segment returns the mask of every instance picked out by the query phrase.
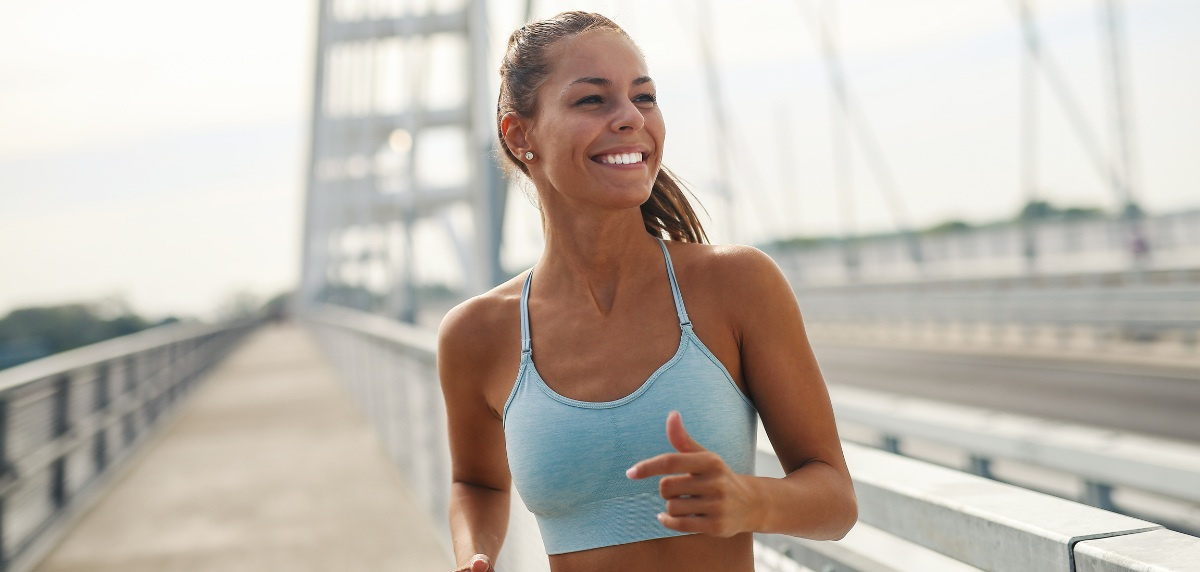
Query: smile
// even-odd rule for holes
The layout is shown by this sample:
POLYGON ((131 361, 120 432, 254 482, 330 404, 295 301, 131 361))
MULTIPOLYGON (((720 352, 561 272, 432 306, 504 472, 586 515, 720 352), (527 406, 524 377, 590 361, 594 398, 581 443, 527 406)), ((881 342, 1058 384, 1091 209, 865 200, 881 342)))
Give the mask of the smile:
POLYGON ((643 154, 639 152, 632 153, 622 153, 596 156, 595 160, 604 164, 623 164, 621 165, 641 163, 643 160, 643 154))

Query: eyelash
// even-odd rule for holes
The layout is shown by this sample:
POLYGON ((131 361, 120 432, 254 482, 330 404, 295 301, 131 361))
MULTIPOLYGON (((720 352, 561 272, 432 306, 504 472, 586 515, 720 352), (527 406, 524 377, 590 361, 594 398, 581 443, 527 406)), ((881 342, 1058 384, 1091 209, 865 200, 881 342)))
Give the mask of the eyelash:
MULTIPOLYGON (((582 105, 603 103, 603 99, 598 95, 589 95, 577 101, 575 105, 582 105)), ((653 104, 657 104, 657 98, 655 94, 646 93, 637 96, 634 101, 637 102, 644 102, 653 104)))

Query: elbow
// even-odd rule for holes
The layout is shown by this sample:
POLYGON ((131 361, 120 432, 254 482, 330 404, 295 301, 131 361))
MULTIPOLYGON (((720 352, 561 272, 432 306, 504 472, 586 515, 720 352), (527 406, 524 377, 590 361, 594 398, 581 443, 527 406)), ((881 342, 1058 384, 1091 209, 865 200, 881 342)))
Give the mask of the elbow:
POLYGON ((835 518, 831 519, 831 535, 830 540, 841 540, 845 537, 858 521, 858 503, 851 485, 843 496, 837 511, 835 518))

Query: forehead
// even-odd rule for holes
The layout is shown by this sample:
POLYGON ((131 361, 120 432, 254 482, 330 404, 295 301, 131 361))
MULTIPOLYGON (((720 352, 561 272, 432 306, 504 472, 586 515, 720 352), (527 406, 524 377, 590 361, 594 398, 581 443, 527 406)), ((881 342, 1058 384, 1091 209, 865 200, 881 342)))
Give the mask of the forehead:
POLYGON ((564 39, 551 46, 548 53, 553 68, 546 83, 557 86, 555 92, 579 77, 595 77, 608 79, 618 84, 626 85, 633 79, 647 75, 647 68, 641 52, 628 37, 619 32, 611 30, 593 30, 564 39))

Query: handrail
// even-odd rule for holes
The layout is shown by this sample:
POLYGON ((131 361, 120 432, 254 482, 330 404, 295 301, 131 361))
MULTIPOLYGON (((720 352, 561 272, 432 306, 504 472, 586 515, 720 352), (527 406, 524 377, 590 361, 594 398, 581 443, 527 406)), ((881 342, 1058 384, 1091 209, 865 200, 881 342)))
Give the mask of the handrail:
POLYGON ((162 326, 50 356, 0 371, 0 572, 31 570, 124 466, 126 462, 203 374, 260 322, 250 319, 221 325, 175 324, 162 326))
POLYGON ((227 329, 229 325, 214 325, 180 322, 160 326, 58 353, 8 368, 0 370, 0 392, 6 391, 31 381, 55 375, 65 371, 78 369, 102 362, 111 361, 123 356, 142 352, 155 347, 198 337, 227 329))
MULTIPOLYGON (((1077 562, 1101 563, 1106 571, 1167 570, 1187 568, 1152 568, 1163 562, 1200 562, 1200 539, 1163 530, 1160 525, 849 443, 844 443, 860 504, 861 532, 881 530, 888 536, 883 543, 936 552, 955 569, 1020 570, 1076 570, 1077 562), (1169 557, 1156 553, 1152 543, 1166 537, 1177 551, 1169 557), (1126 534, 1121 544, 1097 540, 1126 534)), ((301 314, 342 374, 347 387, 379 431, 413 491, 434 520, 449 552, 447 518, 449 478, 449 461, 444 414, 436 372, 435 333, 350 310, 319 307, 301 314)), ((756 570, 778 570, 763 555, 781 556, 796 563, 822 561, 840 570, 904 570, 904 563, 888 565, 866 557, 882 543, 856 543, 852 537, 838 543, 823 543, 776 535, 759 535, 756 553, 760 554, 756 570)), ((535 522, 515 495, 508 536, 501 562, 506 569, 529 571, 548 570, 535 522)), ((758 463, 760 474, 778 475, 782 472, 765 438, 761 438, 758 463)))

